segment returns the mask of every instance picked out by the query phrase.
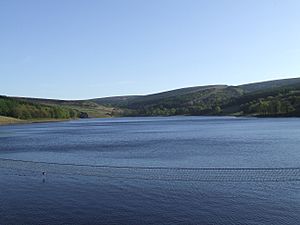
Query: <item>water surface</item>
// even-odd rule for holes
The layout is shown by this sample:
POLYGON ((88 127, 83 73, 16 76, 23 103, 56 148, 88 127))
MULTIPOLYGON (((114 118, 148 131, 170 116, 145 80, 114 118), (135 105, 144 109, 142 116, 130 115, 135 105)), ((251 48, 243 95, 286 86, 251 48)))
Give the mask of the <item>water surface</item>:
MULTIPOLYGON (((300 182, 295 180, 280 182, 257 182, 251 177, 240 182, 236 179, 204 182, 192 178, 198 176, 197 171, 189 174, 189 169, 206 168, 300 168, 300 119, 292 118, 261 119, 251 118, 217 117, 158 117, 156 118, 136 118, 92 119, 55 123, 4 126, 0 127, 0 158, 7 160, 0 162, 0 224, 166 224, 297 224, 300 219, 300 182), (167 168, 172 169, 172 179, 161 179, 164 172, 154 168, 167 168), (44 177, 33 162, 44 162, 42 170, 48 170, 44 177), (142 168, 150 168, 136 178, 128 173, 137 173, 142 168), (77 165, 84 165, 91 169, 80 174, 77 165), (182 168, 187 168, 186 172, 176 172, 182 168), (177 175, 187 179, 173 179, 177 175), (108 171, 106 167, 119 168, 108 171), (124 173, 122 168, 132 168, 124 173), (101 173, 95 171, 100 165, 101 173), (74 165, 66 168, 65 163, 74 165)), ((232 172, 232 177, 246 175, 232 172)))

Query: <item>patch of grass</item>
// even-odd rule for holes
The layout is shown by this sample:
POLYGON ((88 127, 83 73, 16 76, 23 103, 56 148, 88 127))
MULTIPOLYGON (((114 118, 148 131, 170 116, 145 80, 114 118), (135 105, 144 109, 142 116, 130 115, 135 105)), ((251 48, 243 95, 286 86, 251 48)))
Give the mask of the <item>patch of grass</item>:
POLYGON ((18 123, 22 123, 26 122, 26 121, 10 117, 0 116, 0 125, 14 124, 18 123))
POLYGON ((24 120, 18 119, 11 117, 0 116, 0 125, 18 124, 38 123, 56 122, 67 121, 71 119, 62 119, 44 118, 34 119, 24 120))
POLYGON ((94 104, 96 105, 82 105, 84 106, 78 105, 68 105, 64 107, 66 107, 83 112, 85 112, 90 116, 88 117, 97 118, 103 118, 110 117, 112 116, 113 108, 107 107, 105 107, 100 105, 94 104))

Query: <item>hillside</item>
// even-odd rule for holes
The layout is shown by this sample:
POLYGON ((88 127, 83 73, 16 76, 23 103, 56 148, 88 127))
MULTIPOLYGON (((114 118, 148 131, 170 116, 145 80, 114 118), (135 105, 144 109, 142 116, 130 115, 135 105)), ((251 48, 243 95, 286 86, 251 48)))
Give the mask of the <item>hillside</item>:
POLYGON ((154 94, 143 96, 129 96, 94 99, 90 100, 98 104, 103 104, 108 106, 119 107, 123 109, 123 115, 128 116, 133 116, 180 115, 243 115, 266 116, 292 116, 299 115, 299 90, 300 78, 294 78, 292 79, 286 79, 247 84, 236 86, 218 85, 202 86, 185 88, 154 94))
POLYGON ((103 105, 121 106, 125 107, 139 103, 154 102, 174 97, 179 97, 187 94, 191 94, 195 93, 214 88, 217 89, 226 87, 226 85, 212 85, 208 86, 202 86, 183 88, 164 92, 141 96, 143 95, 137 96, 139 95, 133 96, 124 96, 108 97, 104 98, 92 99, 90 101, 103 105))
POLYGON ((0 125, 9 124, 21 123, 24 121, 22 120, 10 117, 2 116, 0 116, 0 125))
POLYGON ((255 92, 263 90, 275 89, 286 86, 290 86, 297 85, 299 82, 300 84, 300 78, 293 78, 289 79, 285 79, 268 81, 263 82, 253 83, 241 85, 239 87, 241 88, 247 93, 255 92))
POLYGON ((80 117, 80 111, 60 106, 61 105, 51 105, 41 104, 24 99, 18 99, 4 96, 0 96, 0 115, 2 116, 15 118, 24 120, 49 118, 56 119, 65 119, 76 118, 80 117))
POLYGON ((28 102, 33 103, 45 105, 55 107, 59 106, 67 109, 74 110, 80 112, 85 113, 90 117, 109 117, 113 115, 118 113, 118 110, 112 107, 109 107, 101 105, 89 100, 62 100, 50 99, 30 98, 20 98, 14 97, 15 100, 19 100, 28 102))
POLYGON ((69 101, 63 100, 30 98, 10 97, 0 96, 0 115, 23 120, 48 118, 61 119, 93 117, 134 116, 159 116, 182 115, 228 115, 251 116, 300 116, 300 78, 293 78, 240 85, 236 86, 220 85, 197 86, 173 90, 155 94, 135 96, 123 96, 100 98, 85 100, 73 100, 69 101))
POLYGON ((240 97, 232 100, 229 104, 223 106, 224 108, 223 114, 239 112, 243 115, 266 116, 300 116, 300 79, 293 79, 293 83, 287 84, 286 82, 281 86, 274 86, 264 89, 260 89, 252 92, 248 92, 240 97))

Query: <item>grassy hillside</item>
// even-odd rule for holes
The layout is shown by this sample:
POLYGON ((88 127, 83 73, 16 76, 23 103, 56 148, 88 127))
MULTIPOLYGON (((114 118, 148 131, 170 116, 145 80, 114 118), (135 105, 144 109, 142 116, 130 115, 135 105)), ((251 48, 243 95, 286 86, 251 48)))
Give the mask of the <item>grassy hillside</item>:
POLYGON ((120 113, 118 110, 113 107, 109 107, 101 105, 98 104, 92 101, 86 100, 60 100, 50 99, 28 98, 13 98, 15 99, 37 104, 47 105, 48 106, 56 107, 58 106, 63 107, 66 109, 74 110, 79 112, 86 113, 88 117, 97 117, 95 118, 110 117, 116 115, 120 113))
POLYGON ((161 93, 143 96, 126 96, 98 99, 91 99, 94 103, 123 108, 123 115, 131 116, 181 115, 244 115, 267 116, 279 116, 300 115, 298 111, 298 92, 300 89, 300 78, 293 79, 288 79, 271 81, 248 84, 237 86, 216 85, 185 88, 161 93))
POLYGON ((243 95, 239 88, 223 86, 221 87, 217 87, 213 86, 215 87, 206 88, 199 91, 195 92, 162 98, 152 98, 153 96, 148 97, 144 99, 140 99, 137 101, 133 102, 126 107, 133 110, 138 114, 149 115, 196 115, 206 114, 209 112, 213 113, 215 112, 219 112, 219 106, 225 103, 228 103, 232 98, 237 97, 243 95))
POLYGON ((290 79, 285 79, 268 81, 256 83, 252 83, 238 86, 242 89, 247 93, 257 92, 258 91, 262 91, 266 90, 275 89, 286 86, 291 86, 296 85, 300 83, 300 78, 294 78, 290 79))
POLYGON ((136 116, 202 115, 228 115, 261 116, 300 116, 300 78, 287 79, 248 84, 237 86, 217 85, 190 87, 154 94, 142 96, 124 96, 101 98, 86 100, 70 101, 50 99, 26 98, 16 98, 0 96, 0 115, 21 119, 38 119, 49 118, 60 119, 86 117, 136 116))
POLYGON ((76 118, 80 116, 80 112, 76 110, 71 109, 62 107, 57 105, 55 106, 46 105, 13 98, 2 96, 0 96, 0 115, 3 116, 15 118, 24 120, 37 119, 49 118, 58 119, 65 119, 76 118))
POLYGON ((0 116, 0 125, 9 124, 21 123, 24 121, 22 120, 10 117, 0 116))
POLYGON ((228 87, 225 85, 213 85, 209 86, 203 86, 191 87, 179 89, 153 94, 142 96, 120 96, 103 98, 93 99, 89 100, 98 104, 114 106, 121 107, 126 107, 134 105, 141 104, 145 105, 147 102, 150 103, 155 103, 155 102, 171 98, 177 98, 184 95, 196 93, 207 90, 212 89, 216 89, 228 87))
POLYGON ((108 97, 92 99, 88 100, 91 102, 93 102, 100 105, 104 105, 110 107, 125 107, 132 102, 137 100, 141 98, 142 100, 144 96, 133 95, 131 96, 120 96, 108 97))

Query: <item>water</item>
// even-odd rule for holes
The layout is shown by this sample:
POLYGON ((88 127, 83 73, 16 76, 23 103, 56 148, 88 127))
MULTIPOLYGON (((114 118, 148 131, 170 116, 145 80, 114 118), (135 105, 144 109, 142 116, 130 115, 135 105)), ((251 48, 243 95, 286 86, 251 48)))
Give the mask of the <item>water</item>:
POLYGON ((0 128, 0 224, 23 225, 48 224, 194 224, 299 224, 300 218, 300 155, 299 151, 300 141, 300 119, 290 118, 263 119, 223 117, 170 117, 168 118, 135 118, 93 119, 56 123, 4 126, 0 128), (46 171, 46 175, 42 175, 42 171, 46 171))

